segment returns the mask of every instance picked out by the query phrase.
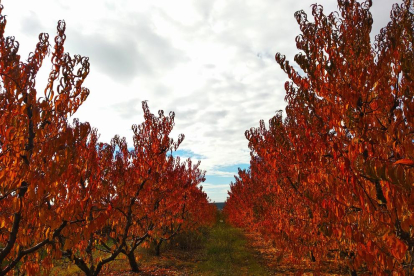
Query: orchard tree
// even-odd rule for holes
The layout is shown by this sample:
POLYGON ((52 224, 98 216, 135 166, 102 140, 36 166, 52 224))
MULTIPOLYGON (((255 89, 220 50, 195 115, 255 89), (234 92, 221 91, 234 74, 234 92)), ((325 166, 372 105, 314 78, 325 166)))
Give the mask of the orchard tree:
MULTIPOLYGON (((65 167, 68 163, 68 157, 79 137, 67 137, 68 129, 74 128, 68 122, 68 116, 73 115, 89 94, 89 90, 83 87, 82 84, 89 72, 89 63, 87 58, 79 56, 71 57, 68 53, 64 53, 65 31, 65 22, 59 21, 57 28, 58 32, 51 55, 52 67, 44 94, 38 94, 35 80, 43 61, 49 53, 50 47, 47 34, 40 34, 34 53, 30 53, 26 62, 22 62, 18 54, 19 44, 13 37, 4 37, 6 18, 2 13, 4 7, 0 6, 0 114, 0 223, 0 274, 5 274, 21 263, 20 269, 32 273, 39 271, 37 250, 51 243, 67 225, 68 219, 62 211, 74 202, 60 201, 61 195, 66 193, 66 186, 57 180, 65 173, 65 167)), ((53 256, 43 258, 43 266, 48 267, 53 256)), ((84 124, 82 128, 82 136, 90 131, 89 126, 84 124)))
POLYGON ((346 244, 352 243, 353 253, 351 266, 355 269, 365 266, 376 274, 398 271, 402 272, 404 268, 411 269, 408 264, 412 263, 414 241, 411 229, 413 225, 413 174, 412 170, 413 136, 413 109, 413 83, 410 75, 413 67, 407 61, 413 57, 412 39, 414 28, 413 5, 412 1, 406 1, 401 5, 394 5, 391 14, 391 21, 378 35, 372 47, 369 36, 373 20, 369 11, 372 2, 339 1, 340 15, 336 13, 325 16, 321 7, 315 5, 313 9, 314 23, 309 23, 304 12, 298 12, 296 16, 303 34, 297 38, 297 47, 305 53, 298 54, 295 59, 307 76, 302 77, 278 54, 276 59, 292 80, 292 84, 287 86, 287 97, 291 102, 304 101, 309 112, 319 116, 326 125, 310 135, 326 134, 321 138, 321 144, 331 143, 331 155, 326 151, 320 155, 328 159, 326 163, 334 164, 338 169, 326 172, 322 179, 333 196, 323 201, 325 209, 334 214, 332 220, 337 219, 340 227, 332 230, 333 237, 346 244))
MULTIPOLYGON (((195 166, 191 167, 191 160, 188 164, 181 164, 179 158, 172 157, 171 153, 176 150, 185 137, 181 134, 176 142, 169 137, 174 125, 174 115, 173 111, 167 116, 160 110, 157 116, 151 113, 146 102, 143 102, 144 120, 143 124, 132 126, 134 146, 133 150, 129 149, 125 138, 114 137, 110 145, 98 144, 93 137, 89 138, 84 145, 85 149, 79 152, 81 161, 77 163, 76 169, 81 170, 76 173, 79 177, 74 183, 68 185, 80 193, 76 198, 81 198, 82 212, 78 212, 72 224, 59 234, 60 248, 62 254, 70 259, 87 275, 97 275, 101 272, 105 265, 112 261, 121 253, 127 256, 132 271, 136 272, 140 269, 135 256, 135 250, 154 232, 165 224, 165 218, 177 220, 175 216, 171 216, 168 212, 177 206, 180 214, 187 201, 182 196, 186 193, 180 186, 182 181, 193 187, 204 180, 204 174, 195 166)), ((178 220, 184 220, 181 216, 178 220)))
POLYGON ((97 131, 93 130, 83 140, 78 143, 77 148, 79 150, 74 153, 72 161, 67 167, 67 175, 60 181, 67 187, 66 194, 62 197, 62 201, 67 202, 72 202, 71 207, 61 211, 67 213, 70 218, 68 225, 57 236, 53 248, 57 255, 72 260, 87 275, 94 275, 98 274, 104 264, 108 263, 117 257, 110 255, 98 261, 94 258, 93 251, 97 242, 100 240, 96 238, 97 233, 102 234, 103 230, 107 224, 108 219, 112 215, 110 202, 116 192, 115 187, 109 183, 112 179, 116 179, 117 175, 113 171, 114 156, 116 148, 114 144, 97 143, 98 138, 97 131))
POLYGON ((157 193, 158 198, 155 212, 153 213, 154 224, 154 228, 151 232, 150 238, 155 246, 155 254, 160 257, 160 250, 161 244, 165 241, 169 241, 181 231, 192 230, 198 226, 200 226, 194 218, 198 215, 201 216, 203 212, 193 213, 199 211, 196 204, 202 205, 207 202, 207 198, 197 198, 195 194, 202 191, 196 186, 205 181, 205 172, 199 170, 200 162, 194 165, 189 158, 184 162, 178 157, 169 156, 170 165, 164 182, 160 183, 160 189, 157 193), (198 200, 194 201, 195 197, 198 200))
POLYGON ((242 198, 246 199, 248 187, 240 188, 238 180, 232 187, 227 212, 232 221, 240 221, 240 215, 252 212, 247 218, 254 218, 255 214, 274 214, 253 219, 253 225, 270 237, 276 237, 278 245, 292 244, 289 251, 298 258, 303 250, 310 251, 310 259, 319 263, 332 257, 348 266, 351 274, 356 275, 358 270, 367 269, 376 275, 387 275, 391 273, 412 274, 414 251, 414 194, 412 185, 414 181, 413 136, 413 35, 414 28, 413 3, 407 0, 400 5, 395 4, 390 14, 391 20, 371 45, 370 36, 373 21, 370 11, 371 1, 360 2, 349 0, 342 0, 338 2, 339 11, 326 15, 320 5, 312 5, 313 22, 308 21, 307 15, 301 10, 295 14, 302 33, 296 38, 297 48, 302 51, 294 57, 302 72, 295 70, 281 54, 276 54, 276 60, 292 81, 285 83, 287 107, 284 122, 276 117, 270 121, 268 131, 262 126, 246 133, 252 153, 251 171, 248 177, 243 177, 243 186, 260 185, 259 194, 271 199, 249 203, 251 211, 235 211, 237 201, 242 198), (277 131, 271 130, 278 125, 277 131))
MULTIPOLYGON (((135 183, 140 184, 136 187, 132 186, 128 188, 131 191, 125 190, 125 195, 119 198, 131 197, 132 192, 135 191, 136 199, 130 198, 130 202, 135 204, 131 207, 133 212, 131 217, 133 224, 131 231, 132 235, 128 239, 128 243, 123 252, 128 258, 132 271, 138 271, 139 267, 135 255, 135 251, 151 233, 154 229, 159 218, 158 209, 163 198, 171 196, 176 188, 169 178, 171 175, 171 163, 175 161, 167 156, 177 149, 184 139, 184 135, 180 134, 176 142, 169 136, 175 124, 175 115, 172 111, 166 116, 162 110, 158 111, 158 116, 151 113, 146 102, 142 102, 142 106, 144 113, 144 121, 142 124, 133 126, 134 138, 133 136, 134 148, 131 152, 132 158, 131 164, 134 175, 135 183), (172 190, 166 191, 164 185, 172 190)), ((121 201, 122 205, 119 205, 116 209, 126 213, 125 206, 129 206, 121 201)))
MULTIPOLYGON (((210 204, 207 195, 196 186, 204 181, 204 172, 199 169, 200 163, 194 165, 190 159, 183 163, 179 157, 174 157, 173 152, 177 150, 184 138, 181 133, 176 141, 169 137, 174 125, 175 114, 171 112, 167 117, 162 110, 156 116, 150 112, 147 103, 143 102, 144 116, 145 120, 140 126, 133 126, 134 136, 134 149, 131 153, 132 157, 132 170, 135 174, 136 183, 141 183, 138 190, 135 186, 130 187, 131 191, 140 191, 132 207, 133 213, 133 224, 130 230, 126 245, 121 252, 127 256, 132 271, 139 272, 139 266, 135 253, 137 248, 149 239, 156 242, 157 253, 159 254, 160 245, 166 240, 170 239, 183 229, 193 229, 198 226, 210 224, 213 211, 209 208, 202 208, 210 204)), ((114 209, 120 211, 122 204, 114 209)), ((132 195, 126 191, 124 197, 132 195)))
POLYGON ((79 56, 72 57, 64 52, 65 32, 65 22, 59 21, 53 49, 51 53, 52 69, 43 95, 37 93, 35 80, 43 61, 50 52, 50 47, 47 34, 41 34, 34 53, 30 54, 27 62, 21 62, 18 53, 19 44, 11 37, 3 37, 6 21, 0 6, 0 143, 0 275, 11 273, 15 270, 30 274, 47 273, 53 265, 52 261, 67 257, 87 275, 98 275, 104 267, 121 253, 127 255, 133 271, 137 271, 138 267, 134 253, 137 247, 154 233, 163 240, 171 239, 180 229, 208 223, 212 220, 207 195, 196 186, 204 180, 204 173, 189 160, 183 163, 172 155, 184 139, 184 135, 179 135, 177 142, 169 137, 174 125, 174 112, 166 115, 160 110, 157 116, 150 112, 147 103, 143 101, 144 123, 132 126, 134 150, 129 149, 125 138, 115 136, 109 144, 98 142, 98 132, 87 123, 82 123, 75 119, 72 124, 68 122, 68 117, 73 115, 88 96, 89 90, 81 86, 89 72, 89 63, 87 58, 79 56))

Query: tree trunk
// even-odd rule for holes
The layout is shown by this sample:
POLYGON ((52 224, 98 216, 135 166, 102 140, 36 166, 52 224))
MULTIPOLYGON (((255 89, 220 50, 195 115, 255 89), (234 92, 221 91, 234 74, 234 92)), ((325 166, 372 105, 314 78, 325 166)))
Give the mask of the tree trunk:
POLYGON ((126 254, 128 258, 128 259, 131 269, 132 272, 139 272, 140 270, 139 271, 139 266, 137 262, 136 261, 135 257, 134 252, 132 249, 128 254, 126 254))
POLYGON ((158 243, 156 242, 155 248, 155 252, 156 256, 158 256, 159 258, 160 254, 160 248, 163 241, 162 238, 158 243))
POLYGON ((310 253, 311 257, 311 261, 314 262, 316 262, 316 258, 314 256, 312 250, 310 253))

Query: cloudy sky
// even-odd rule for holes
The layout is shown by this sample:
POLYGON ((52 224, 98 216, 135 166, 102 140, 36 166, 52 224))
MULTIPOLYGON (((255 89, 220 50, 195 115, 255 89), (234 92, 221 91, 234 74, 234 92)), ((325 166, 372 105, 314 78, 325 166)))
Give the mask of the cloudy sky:
MULTIPOLYGON (((310 15, 310 7, 316 0, 293 1, 289 0, 142 0, 3 0, 3 14, 7 15, 6 35, 13 35, 20 43, 20 55, 25 59, 34 48, 41 32, 49 33, 53 39, 58 19, 64 19, 67 24, 66 52, 90 57, 91 71, 85 84, 92 92, 75 116, 97 128, 103 142, 108 142, 116 134, 127 137, 132 146, 131 125, 143 122, 141 102, 147 99, 151 112, 156 113, 159 109, 176 112, 176 123, 173 138, 182 132, 186 137, 177 155, 201 160, 201 168, 207 171, 207 179, 203 186, 212 200, 218 202, 226 200, 228 187, 238 167, 247 168, 249 161, 249 152, 244 134, 245 130, 258 126, 260 119, 268 120, 278 110, 284 109, 284 82, 288 79, 274 60, 275 52, 284 53, 293 63, 293 56, 297 52, 294 39, 300 32, 293 15, 295 11, 303 9, 310 15)), ((373 38, 389 20, 389 12, 395 0, 375 0, 372 9, 374 20, 373 38)), ((50 64, 45 63, 38 77, 37 84, 39 91, 43 90, 50 64)), ((332 0, 317 1, 324 6, 326 14, 336 9, 336 1, 332 0)))

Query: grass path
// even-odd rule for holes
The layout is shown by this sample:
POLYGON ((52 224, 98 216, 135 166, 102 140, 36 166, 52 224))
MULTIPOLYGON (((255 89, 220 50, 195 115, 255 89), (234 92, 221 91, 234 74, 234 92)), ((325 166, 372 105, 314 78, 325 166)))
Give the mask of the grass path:
POLYGON ((201 275, 270 275, 265 267, 259 262, 258 257, 252 248, 248 246, 246 238, 240 229, 234 228, 222 222, 218 222, 211 230, 204 249, 204 254, 205 258, 199 263, 197 264, 196 269, 201 275))
MULTIPOLYGON (((234 276, 246 276, 244 275, 260 276, 273 275, 261 262, 261 258, 248 241, 242 230, 234 228, 223 222, 219 216, 216 224, 211 228, 206 230, 201 234, 182 235, 179 239, 174 242, 162 251, 160 257, 155 257, 151 249, 142 249, 138 252, 141 272, 137 274, 130 272, 128 262, 125 258, 119 257, 102 271, 101 275, 138 275, 145 276, 166 275, 182 276, 186 275, 217 276, 225 275, 234 276)), ((76 266, 66 263, 67 264, 55 268, 53 274, 62 275, 84 275, 76 266)))

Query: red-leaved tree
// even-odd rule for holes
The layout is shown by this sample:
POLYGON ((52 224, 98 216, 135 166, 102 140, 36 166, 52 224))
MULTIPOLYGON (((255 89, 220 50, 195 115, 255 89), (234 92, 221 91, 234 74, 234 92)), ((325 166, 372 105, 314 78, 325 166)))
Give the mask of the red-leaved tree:
POLYGON ((303 72, 299 74, 280 53, 276 55, 276 60, 292 81, 285 84, 287 105, 285 121, 278 115, 269 121, 269 130, 262 123, 260 128, 246 132, 252 155, 250 172, 232 186, 226 209, 231 221, 240 222, 246 217, 256 229, 275 239, 277 246, 287 248, 296 261, 300 261, 302 252, 308 252, 309 260, 320 264, 325 260, 334 260, 347 266, 352 274, 367 270, 377 275, 387 275, 394 273, 405 275, 412 273, 414 252, 414 205, 413 116, 413 39, 414 21, 412 1, 405 1, 400 5, 394 5, 390 14, 391 20, 371 45, 370 34, 373 20, 369 10, 372 3, 347 0, 341 0, 337 2, 340 11, 325 15, 322 7, 316 4, 312 8, 313 22, 308 21, 307 15, 301 10, 295 14, 302 33, 296 38, 297 48, 302 51, 294 57, 303 72), (263 200, 246 199, 245 191, 257 186, 261 188, 254 189, 263 200), (235 210, 240 199, 250 207, 250 211, 235 210))
MULTIPOLYGON (((89 59, 79 56, 72 57, 64 52, 65 30, 65 22, 59 21, 51 58, 52 68, 44 94, 38 94, 35 85, 36 76, 50 48, 47 34, 40 34, 38 43, 26 62, 22 62, 18 54, 19 44, 13 37, 4 37, 6 18, 0 13, 0 113, 0 246, 0 274, 4 275, 20 264, 20 269, 33 274, 39 271, 39 249, 51 244, 66 226, 69 219, 60 211, 70 207, 73 202, 61 201, 61 195, 66 193, 66 186, 58 181, 64 174, 71 153, 79 137, 90 131, 88 125, 70 125, 67 118, 74 114, 90 92, 82 84, 89 72, 89 59), (75 128, 82 132, 78 137, 70 136, 68 131, 75 128)), ((41 259, 45 268, 50 266, 53 255, 41 259)), ((0 5, 0 12, 4 9, 0 5)))
POLYGON ((204 180, 204 172, 199 169, 199 163, 195 165, 189 160, 183 162, 171 155, 185 138, 181 134, 176 142, 169 137, 174 125, 174 112, 166 115, 160 110, 157 116, 150 112, 147 103, 143 101, 144 123, 133 126, 133 149, 128 148, 125 138, 115 136, 109 144, 100 142, 97 130, 75 119, 72 123, 67 122, 89 95, 89 90, 81 86, 89 72, 88 58, 77 56, 72 57, 64 52, 65 32, 65 22, 59 21, 52 51, 46 34, 40 34, 38 43, 26 62, 21 62, 18 53, 19 43, 12 37, 3 37, 6 21, 0 4, 0 259, 0 275, 19 273, 34 275, 41 273, 49 273, 55 263, 65 258, 73 262, 87 275, 97 275, 120 254, 127 255, 132 270, 137 272, 138 266, 134 253, 137 247, 152 235, 167 240, 180 230, 211 222, 212 213, 207 196, 197 185, 204 180), (50 54, 52 67, 44 93, 38 94, 36 88, 36 78, 43 61, 50 54))

